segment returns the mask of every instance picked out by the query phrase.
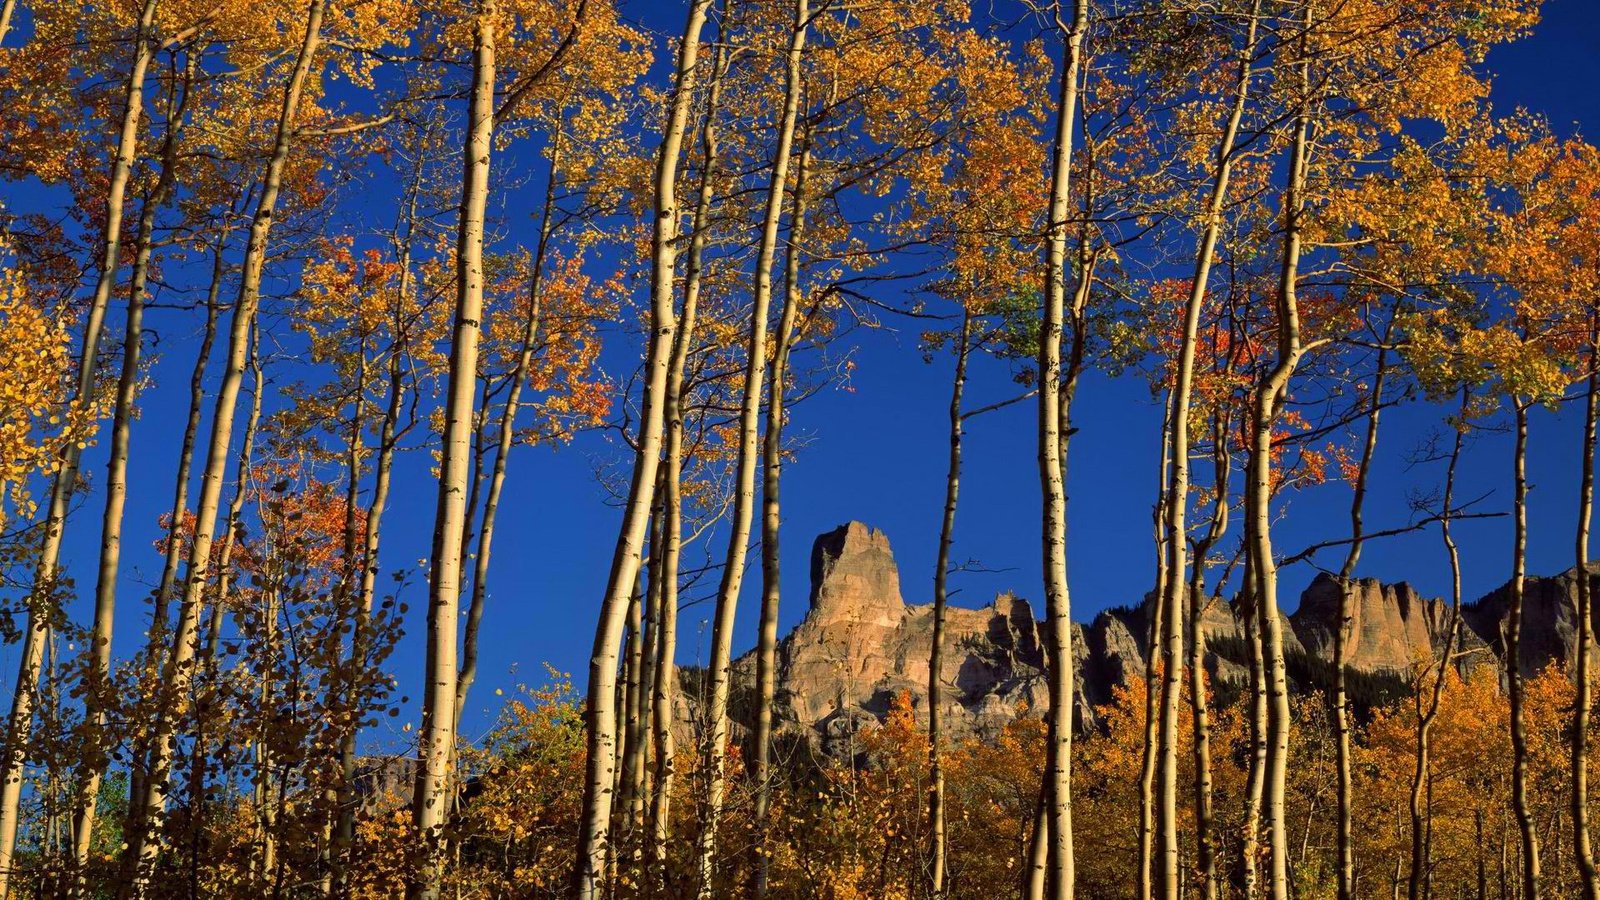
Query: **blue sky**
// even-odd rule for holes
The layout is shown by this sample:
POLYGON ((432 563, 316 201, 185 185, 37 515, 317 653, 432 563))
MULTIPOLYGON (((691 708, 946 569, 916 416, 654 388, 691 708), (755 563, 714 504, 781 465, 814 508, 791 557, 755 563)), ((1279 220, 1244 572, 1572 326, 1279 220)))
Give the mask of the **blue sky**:
MULTIPOLYGON (((855 371, 848 390, 826 390, 795 409, 791 427, 805 447, 784 472, 783 630, 805 613, 812 537, 852 518, 884 529, 893 544, 907 601, 928 602, 943 489, 948 358, 923 363, 915 324, 888 321, 883 328, 856 330, 855 371)), ((618 459, 623 448, 595 433, 567 448, 521 450, 513 460, 496 537, 479 681, 468 709, 468 734, 481 730, 498 704, 494 689, 543 681, 542 663, 582 677, 620 511, 606 504, 592 474, 596 462, 618 459)), ((1069 546, 1074 617, 1084 621, 1103 608, 1134 602, 1151 585, 1153 569, 1149 514, 1155 486, 1160 414, 1142 378, 1089 375, 1079 394, 1070 463, 1069 546)), ((1022 404, 972 421, 953 556, 978 561, 986 571, 957 573, 955 602, 976 607, 1007 588, 1036 601, 1041 596, 1033 406, 1022 404)), ((147 324, 160 335, 158 368, 133 435, 133 462, 117 650, 126 659, 148 614, 143 599, 159 572, 155 522, 168 505, 194 347, 195 318, 158 309, 147 324)), ((1490 53, 1496 108, 1522 106, 1549 116, 1559 132, 1600 135, 1600 8, 1589 0, 1550 0, 1533 36, 1490 53)), ((1572 565, 1579 420, 1573 413, 1536 412, 1532 426, 1530 572, 1552 573, 1572 565)), ((1407 521, 1407 490, 1437 483, 1437 468, 1407 470, 1403 459, 1440 422, 1440 410, 1416 402, 1385 420, 1367 521, 1375 530, 1407 521)), ((401 461, 384 537, 384 568, 417 567, 428 551, 435 497, 425 454, 410 453, 401 461)), ((1435 531, 1369 544, 1359 574, 1414 583, 1427 595, 1448 589, 1448 572, 1435 531)), ((1295 496, 1276 535, 1283 551, 1346 533, 1348 491, 1334 484, 1295 496)), ((1510 573, 1510 525, 1505 519, 1459 525, 1469 600, 1503 583, 1510 573)), ((403 647, 389 662, 413 702, 370 736, 379 744, 399 740, 399 724, 417 719, 424 599, 419 569, 408 591, 413 617, 403 647)), ((1465 467, 1461 496, 1493 492, 1486 505, 1504 509, 1509 499, 1510 442, 1489 435, 1473 443, 1465 467)), ((84 499, 69 528, 67 567, 91 593, 101 497, 84 499)), ((709 636, 709 603, 686 608, 680 624, 681 662, 702 659, 709 636)), ((659 35, 678 33, 682 5, 633 0, 627 12, 659 35)), ((974 405, 1006 397, 1012 389, 1006 373, 993 364, 980 366, 968 387, 974 405)), ((739 611, 736 653, 753 643, 758 580, 753 567, 739 611)), ((605 359, 614 374, 626 373, 632 338, 615 334, 605 359)), ((1284 571, 1283 601, 1290 606, 1315 571, 1303 566, 1284 571)), ((496 198, 512 227, 521 220, 517 197, 496 198)), ((16 647, 0 649, 0 679, 15 671, 16 647)), ((84 466, 103 478, 104 452, 90 451, 84 466)))

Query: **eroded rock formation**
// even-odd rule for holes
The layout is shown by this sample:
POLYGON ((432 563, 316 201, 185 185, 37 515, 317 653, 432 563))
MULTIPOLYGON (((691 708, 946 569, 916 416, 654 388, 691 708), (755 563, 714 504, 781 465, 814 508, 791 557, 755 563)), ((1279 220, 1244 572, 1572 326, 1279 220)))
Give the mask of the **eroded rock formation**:
MULTIPOLYGON (((830 752, 848 751, 848 740, 864 722, 881 719, 902 691, 925 721, 933 616, 932 604, 906 604, 887 535, 860 522, 851 522, 816 538, 812 551, 810 605, 805 619, 779 643, 778 728, 803 737, 830 752)), ((1029 601, 1007 592, 982 609, 949 607, 943 672, 946 729, 953 736, 989 736, 1020 715, 1039 712, 1047 703, 1040 624, 1029 601)), ((1422 597, 1408 585, 1359 578, 1352 587, 1349 649, 1352 675, 1371 685, 1399 688, 1417 663, 1443 651, 1452 614, 1446 602, 1422 597)), ((1080 725, 1091 725, 1094 708, 1111 700, 1116 687, 1143 676, 1148 645, 1150 598, 1137 605, 1100 612, 1086 625, 1073 625, 1080 725)), ((1337 580, 1322 574, 1304 591, 1295 614, 1285 617, 1285 642, 1292 676, 1301 686, 1328 677, 1341 588, 1337 580)), ((1530 670, 1570 656, 1575 640, 1572 613, 1576 580, 1571 572, 1551 579, 1529 579, 1524 667, 1530 670)), ((1206 665, 1216 683, 1241 687, 1247 676, 1247 634, 1233 607, 1222 598, 1210 598, 1200 619, 1207 646, 1206 665)), ((1504 588, 1465 609, 1455 644, 1459 667, 1493 663, 1505 606, 1504 588)), ((740 681, 753 681, 753 660, 748 656, 735 663, 740 681)))

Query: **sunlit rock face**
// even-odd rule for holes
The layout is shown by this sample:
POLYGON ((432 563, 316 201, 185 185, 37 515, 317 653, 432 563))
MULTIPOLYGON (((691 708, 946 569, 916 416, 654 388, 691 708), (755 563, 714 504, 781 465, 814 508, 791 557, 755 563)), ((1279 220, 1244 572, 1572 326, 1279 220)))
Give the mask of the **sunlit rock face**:
MULTIPOLYGON (((775 716, 779 729, 829 753, 848 753, 859 727, 885 717, 898 694, 906 694, 918 719, 927 722, 929 660, 933 634, 933 604, 906 604, 888 536, 864 523, 851 522, 817 537, 812 547, 810 607, 804 620, 779 643, 775 716)), ((1020 715, 1039 715, 1049 706, 1045 677, 1045 630, 1029 601, 1006 591, 983 609, 948 607, 941 677, 944 728, 952 738, 992 736, 1020 715)), ((1416 667, 1445 650, 1454 615, 1447 601, 1421 597, 1410 585, 1359 578, 1350 584, 1346 637, 1353 696, 1361 704, 1399 689, 1416 667)), ((1095 709, 1111 701, 1118 687, 1145 676, 1154 593, 1137 605, 1100 611, 1088 624, 1074 624, 1072 641, 1076 683, 1074 719, 1080 729, 1096 726, 1095 709)), ((1294 688, 1326 687, 1331 675, 1342 586, 1335 577, 1320 574, 1303 593, 1294 614, 1281 617, 1286 661, 1294 688)), ((1575 645, 1575 573, 1529 579, 1525 603, 1524 671, 1570 659, 1575 645)), ((1202 603, 1199 617, 1206 669, 1218 691, 1239 691, 1247 686, 1251 636, 1232 598, 1211 596, 1202 603)), ((1508 592, 1503 588, 1466 607, 1454 631, 1457 668, 1496 664, 1508 592)), ((754 655, 735 661, 736 684, 754 688, 754 655)), ((733 715, 747 725, 754 706, 737 703, 733 715)), ((1195 631, 1185 607, 1186 648, 1195 631)))

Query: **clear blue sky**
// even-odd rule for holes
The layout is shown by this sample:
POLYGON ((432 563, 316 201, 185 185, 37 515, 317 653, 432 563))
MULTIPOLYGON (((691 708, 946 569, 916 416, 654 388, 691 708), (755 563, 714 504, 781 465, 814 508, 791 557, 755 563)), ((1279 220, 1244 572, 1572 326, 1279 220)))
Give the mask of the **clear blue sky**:
MULTIPOLYGON (((810 545, 814 535, 854 518, 886 530, 893 545, 908 602, 928 602, 943 486, 948 358, 923 363, 913 326, 890 321, 883 330, 856 330, 858 364, 849 391, 827 390, 795 409, 792 431, 806 438, 805 449, 784 471, 784 630, 805 612, 810 545)), ((478 681, 466 725, 475 734, 498 704, 494 689, 543 681, 542 662, 582 678, 620 511, 605 504, 591 473, 596 460, 616 459, 623 449, 596 433, 560 450, 522 449, 513 460, 496 540, 478 681)), ((1149 514, 1155 480, 1159 411, 1142 379, 1090 376, 1079 393, 1070 464, 1070 562, 1075 619, 1134 601, 1150 586, 1153 574, 1149 514)), ((969 434, 954 558, 977 560, 993 572, 957 574, 955 603, 981 606, 1003 589, 1039 598, 1038 499, 1032 405, 1024 404, 975 420, 969 434)), ((160 334, 158 369, 135 432, 117 652, 126 659, 148 614, 143 599, 159 572, 155 522, 167 506, 194 347, 194 318, 156 311, 147 325, 160 334)), ((1590 0, 1550 0, 1534 36, 1491 53, 1497 108, 1525 107, 1548 116, 1561 132, 1600 137, 1600 8, 1590 0)), ((427 556, 435 494, 423 453, 402 460, 384 538, 384 568, 413 567, 411 632, 390 663, 412 700, 399 720, 385 721, 371 737, 380 744, 399 741, 398 723, 417 720, 424 600, 419 563, 427 556)), ((1533 420, 1530 572, 1551 573, 1571 566, 1576 497, 1578 423, 1572 415, 1538 412, 1533 420)), ((1375 529, 1407 521, 1407 489, 1434 484, 1437 470, 1406 471, 1403 458, 1439 421, 1439 410, 1415 404, 1385 421, 1367 521, 1375 529)), ((1411 582, 1434 596, 1448 588, 1448 574, 1435 531, 1369 544, 1359 574, 1411 582)), ((1285 551, 1345 533, 1348 492, 1335 484, 1295 496, 1277 536, 1285 551)), ((1503 583, 1509 575, 1510 523, 1497 520, 1461 525, 1469 600, 1503 583)), ((1495 492, 1489 503, 1504 509, 1509 493, 1510 441, 1488 436, 1471 447, 1461 495, 1495 492)), ((81 505, 69 529, 68 567, 91 594, 101 499, 94 495, 81 505)), ((685 610, 680 628, 681 662, 704 658, 709 603, 685 610)), ((678 33, 682 4, 633 0, 628 13, 660 35, 678 33)), ((1008 396, 1006 373, 987 365, 975 373, 968 392, 975 404, 1008 396)), ((753 643, 757 579, 750 579, 740 611, 736 653, 753 643)), ((1314 571, 1302 566, 1285 572, 1284 603, 1291 605, 1314 571)), ((605 363, 614 374, 628 371, 630 344, 608 349, 605 363)), ((0 679, 9 684, 17 649, 0 650, 0 679)), ((509 224, 522 222, 519 199, 501 198, 509 224)), ((94 451, 84 464, 102 479, 105 453, 94 451)))

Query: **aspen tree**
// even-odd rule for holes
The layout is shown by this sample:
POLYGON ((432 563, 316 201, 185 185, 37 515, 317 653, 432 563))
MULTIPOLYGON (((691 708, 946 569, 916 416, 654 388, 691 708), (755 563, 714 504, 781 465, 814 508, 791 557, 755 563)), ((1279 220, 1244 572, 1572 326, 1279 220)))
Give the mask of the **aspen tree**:
MULTIPOLYGON (((1287 900, 1289 893, 1288 857, 1290 852, 1286 800, 1291 710, 1284 650, 1283 623, 1277 600, 1277 565, 1272 550, 1270 513, 1273 427, 1286 402, 1289 383, 1306 348, 1301 339, 1297 292, 1304 223, 1306 174, 1310 150, 1310 60, 1305 51, 1305 30, 1296 74, 1299 91, 1293 99, 1292 138, 1288 151, 1289 173, 1282 200, 1283 239, 1280 274, 1275 304, 1277 339, 1276 360, 1256 385, 1250 424, 1249 487, 1246 521, 1257 594, 1257 615, 1262 638, 1268 708, 1262 808, 1268 837, 1269 859, 1267 886, 1271 900, 1287 900)), ((1310 29, 1311 12, 1308 7, 1303 15, 1302 29, 1310 29)))
POLYGON ((1042 498, 1042 544, 1045 579, 1050 708, 1048 724, 1044 796, 1046 800, 1047 891, 1054 900, 1066 900, 1074 895, 1075 868, 1073 859, 1070 774, 1074 719, 1074 673, 1066 551, 1066 504, 1061 407, 1063 322, 1066 312, 1066 242, 1069 212, 1069 185, 1082 48, 1088 19, 1088 0, 1076 0, 1070 22, 1056 21, 1065 44, 1056 114, 1046 237, 1044 310, 1039 333, 1039 364, 1038 460, 1042 498))
MULTIPOLYGON (((1157 896, 1165 900, 1178 900, 1179 861, 1177 807, 1177 722, 1183 674, 1183 597, 1190 586, 1185 578, 1187 539, 1186 515, 1190 480, 1189 422, 1191 410, 1197 337, 1223 215, 1234 157, 1234 147, 1249 94, 1251 63, 1255 50, 1257 3, 1252 9, 1246 37, 1238 54, 1238 75, 1228 116, 1217 147, 1211 185, 1185 312, 1168 418, 1170 479, 1165 496, 1166 595, 1161 598, 1167 627, 1162 648, 1163 674, 1158 774, 1159 798, 1157 822, 1162 862, 1157 896)), ((1197 556, 1193 564, 1203 579, 1203 559, 1197 556)), ((1200 621, 1191 619, 1196 642, 1199 638, 1200 621)))
POLYGON ((481 0, 474 21, 473 85, 470 100, 456 254, 456 299, 431 566, 425 691, 419 767, 412 806, 413 823, 424 844, 423 857, 406 892, 414 900, 438 900, 443 872, 443 831, 450 808, 451 766, 455 751, 458 688, 457 635, 464 533, 468 516, 466 495, 477 366, 484 293, 483 272, 484 221, 493 137, 497 0, 481 0))
POLYGON ((1592 697, 1590 685, 1593 647, 1593 583, 1589 568, 1589 544, 1593 507, 1597 417, 1600 412, 1600 373, 1597 369, 1596 353, 1600 346, 1600 327, 1596 323, 1597 313, 1591 311, 1584 404, 1585 414, 1581 447, 1578 523, 1575 537, 1576 573, 1576 595, 1575 698, 1572 721, 1571 772, 1572 781, 1571 808, 1574 836, 1574 854, 1579 870, 1586 900, 1600 899, 1600 873, 1596 869, 1588 826, 1588 731, 1590 724, 1592 697))
MULTIPOLYGON (((672 838, 671 805, 676 773, 674 726, 677 694, 676 637, 680 562, 683 542, 682 468, 684 449, 684 409, 685 373, 695 336, 704 271, 704 252, 710 236, 710 215, 719 163, 718 120, 724 78, 730 57, 728 40, 719 42, 708 81, 704 113, 699 136, 701 147, 701 178, 690 227, 690 241, 684 279, 684 296, 678 326, 670 351, 664 397, 665 433, 659 606, 659 629, 651 704, 653 740, 655 755, 649 818, 651 823, 651 887, 664 892, 668 850, 672 838)), ((730 2, 723 7, 721 33, 730 31, 730 2)))
POLYGON ((757 661, 757 715, 754 742, 753 778, 756 791, 754 812, 757 824, 758 858, 756 862, 754 890, 758 897, 766 896, 770 852, 766 835, 771 798, 772 709, 776 690, 780 580, 781 474, 789 358, 793 345, 803 289, 800 283, 807 214, 807 174, 810 160, 809 133, 803 139, 795 176, 787 251, 785 255, 784 296, 774 337, 767 389, 765 432, 762 437, 762 602, 758 626, 757 661))
MULTIPOLYGON (((21 812, 21 791, 42 662, 54 607, 59 601, 56 590, 62 543, 71 497, 77 487, 81 444, 71 441, 64 447, 51 489, 32 590, 28 598, 23 638, 0 766, 0 898, 8 895, 21 812)), ((97 279, 88 307, 72 404, 77 410, 88 410, 94 401, 96 364, 106 309, 117 279, 121 255, 122 224, 127 187, 138 152, 139 124, 142 116, 145 79, 152 58, 157 0, 143 0, 133 39, 133 55, 123 92, 124 104, 105 197, 106 218, 98 246, 97 279)), ((9 21, 11 7, 7 6, 3 18, 9 21)))
POLYGON ((734 616, 741 587, 755 501, 755 478, 759 460, 759 417, 767 354, 767 329, 772 291, 772 270, 798 118, 802 91, 801 60, 811 16, 807 0, 795 0, 792 25, 785 55, 785 92, 772 171, 768 186, 756 261, 749 337, 742 391, 734 498, 726 556, 717 593, 709 667, 710 680, 706 739, 706 799, 697 850, 697 893, 702 900, 714 897, 718 826, 726 788, 726 744, 729 727, 727 704, 731 685, 731 647, 734 616))
POLYGON ((1156 561, 1155 588, 1145 606, 1149 620, 1145 640, 1143 736, 1139 788, 1140 802, 1136 897, 1140 900, 1150 900, 1152 893, 1152 866, 1155 832, 1155 785, 1158 751, 1157 729, 1160 719, 1158 682, 1161 673, 1157 650, 1165 644, 1164 632, 1166 584, 1169 577, 1166 526, 1171 446, 1170 436, 1173 410, 1170 394, 1163 404, 1162 435, 1158 472, 1158 490, 1152 513, 1156 561))
POLYGON ((174 192, 177 140, 186 112, 195 73, 195 56, 188 55, 182 85, 171 88, 156 185, 144 197, 134 236, 134 259, 124 330, 121 367, 117 386, 106 480, 92 632, 84 698, 86 721, 92 723, 91 745, 80 776, 72 836, 74 864, 80 880, 90 852, 99 786, 108 761, 102 747, 107 720, 112 635, 115 612, 116 583, 120 565, 124 508, 126 504, 129 443, 141 362, 144 302, 153 249, 155 217, 174 192))
POLYGON ((1425 789, 1431 775, 1430 740, 1433 726, 1439 715, 1446 677, 1453 659, 1461 619, 1462 581, 1460 553, 1451 530, 1456 477, 1469 421, 1471 389, 1464 384, 1460 390, 1461 402, 1456 418, 1451 422, 1453 435, 1440 504, 1440 534, 1451 572, 1451 609, 1445 644, 1434 666, 1434 680, 1426 707, 1418 711, 1414 763, 1408 802, 1410 825, 1410 870, 1408 876, 1407 900, 1424 900, 1424 875, 1428 867, 1427 830, 1430 824, 1425 789))
POLYGON ((306 13, 303 36, 283 97, 283 101, 251 228, 229 333, 229 353, 216 400, 189 555, 183 600, 162 673, 162 695, 152 728, 150 770, 138 793, 131 797, 118 889, 119 896, 143 895, 143 869, 154 857, 169 790, 172 758, 176 748, 177 707, 187 696, 197 650, 196 641, 205 588, 210 576, 210 560, 239 391, 260 296, 269 235, 291 147, 298 111, 321 39, 321 31, 327 0, 311 0, 306 13))
POLYGON ((652 507, 664 425, 662 403, 677 323, 672 300, 679 229, 676 186, 682 142, 693 97, 701 33, 711 0, 692 0, 679 50, 668 115, 658 156, 653 188, 654 194, 649 329, 651 335, 645 359, 647 378, 630 487, 600 613, 589 670, 587 756, 574 888, 579 900, 598 900, 606 891, 604 880, 611 837, 611 789, 618 730, 615 695, 618 657, 630 591, 641 564, 642 549, 652 507))
POLYGON ((1352 835, 1354 814, 1350 709, 1348 696, 1349 640, 1347 632, 1351 619, 1355 569, 1358 564, 1365 537, 1362 514, 1374 455, 1377 445, 1385 382, 1388 376, 1389 345, 1393 335, 1396 313, 1392 313, 1380 343, 1366 417, 1366 431, 1355 475, 1350 513, 1351 535, 1346 555, 1338 576, 1340 590, 1333 635, 1334 649, 1334 687, 1333 706, 1337 776, 1336 787, 1338 888, 1342 900, 1350 900, 1354 893, 1355 877, 1354 845, 1352 835))
POLYGON ((1210 743, 1210 711, 1205 668, 1206 638, 1203 621, 1207 605, 1205 583, 1207 555, 1221 540, 1227 528, 1230 508, 1229 485, 1232 461, 1228 448, 1229 411, 1223 406, 1213 414, 1212 444, 1214 508, 1207 529, 1196 542, 1187 590, 1188 617, 1192 630, 1188 667, 1192 731, 1193 783, 1196 842, 1196 862, 1204 900, 1215 900, 1220 896, 1213 800, 1213 782, 1210 743))
POLYGON ((973 324, 973 311, 963 303, 961 322, 955 345, 955 365, 951 383, 949 407, 949 445, 944 502, 935 564, 933 596, 934 607, 929 666, 928 701, 929 723, 928 727, 930 780, 929 795, 930 889, 935 898, 944 898, 947 888, 947 851, 942 719, 943 660, 948 596, 947 584, 961 472, 963 422, 962 399, 966 383, 973 324))
POLYGON ((1539 834, 1528 786, 1529 746, 1525 717, 1526 690, 1521 670, 1521 640, 1526 582, 1527 526, 1527 481, 1526 464, 1528 433, 1528 416, 1532 401, 1520 396, 1512 396, 1514 437, 1513 458, 1513 528, 1512 567, 1506 623, 1504 627, 1504 668, 1507 686, 1512 757, 1511 787, 1513 811, 1521 841, 1520 883, 1523 900, 1537 900, 1541 895, 1541 867, 1539 834))

